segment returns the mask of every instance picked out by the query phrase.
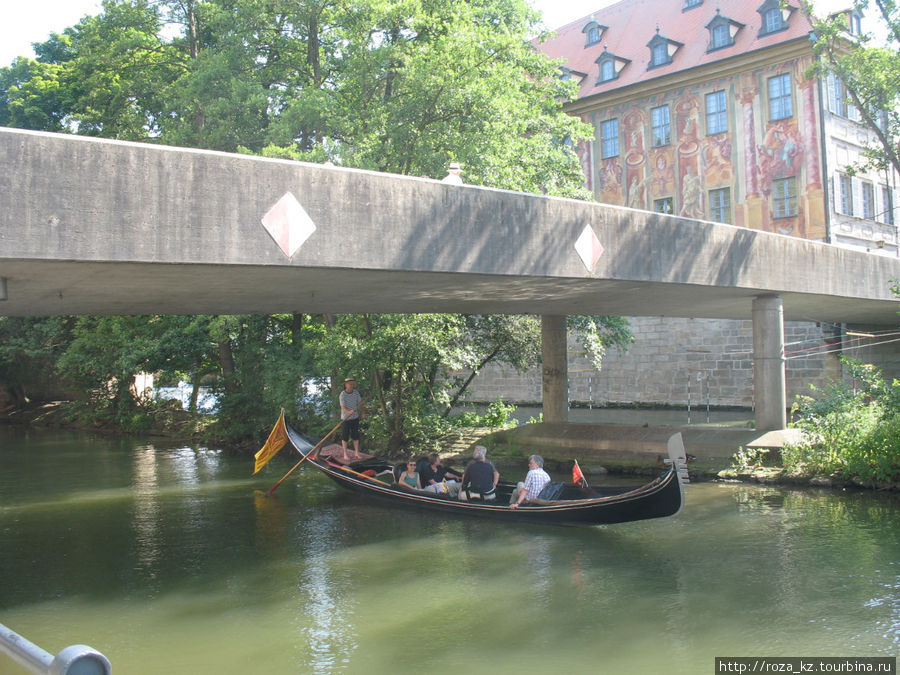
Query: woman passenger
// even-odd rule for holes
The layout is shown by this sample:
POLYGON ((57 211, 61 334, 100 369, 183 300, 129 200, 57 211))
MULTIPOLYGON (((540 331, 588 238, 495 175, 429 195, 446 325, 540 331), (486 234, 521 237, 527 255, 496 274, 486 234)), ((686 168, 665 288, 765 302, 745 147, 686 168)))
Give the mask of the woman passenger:
POLYGON ((421 483, 419 474, 416 470, 416 461, 410 460, 407 464, 407 469, 401 473, 398 482, 401 484, 413 489, 421 489, 421 483))

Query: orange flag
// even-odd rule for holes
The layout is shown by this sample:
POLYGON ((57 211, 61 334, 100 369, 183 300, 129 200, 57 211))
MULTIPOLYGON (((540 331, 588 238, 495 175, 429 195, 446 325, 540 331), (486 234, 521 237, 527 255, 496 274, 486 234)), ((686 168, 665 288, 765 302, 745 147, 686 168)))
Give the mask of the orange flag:
POLYGON ((265 444, 255 455, 255 462, 254 475, 263 468, 268 461, 277 454, 280 449, 285 445, 288 439, 283 409, 279 418, 272 430, 265 444))
POLYGON ((573 484, 578 485, 584 487, 588 487, 588 483, 583 474, 577 461, 575 459, 572 471, 572 480, 573 484))

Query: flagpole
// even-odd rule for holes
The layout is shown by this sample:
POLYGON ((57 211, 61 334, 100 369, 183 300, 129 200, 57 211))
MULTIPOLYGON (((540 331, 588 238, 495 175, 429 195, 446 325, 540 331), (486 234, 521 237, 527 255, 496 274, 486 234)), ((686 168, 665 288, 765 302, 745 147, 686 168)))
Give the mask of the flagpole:
POLYGON ((301 459, 266 493, 266 496, 271 496, 284 480, 288 477, 302 464, 304 460, 315 452, 331 435, 335 433, 344 421, 342 420, 337 423, 333 429, 316 444, 307 454, 303 455, 301 459))

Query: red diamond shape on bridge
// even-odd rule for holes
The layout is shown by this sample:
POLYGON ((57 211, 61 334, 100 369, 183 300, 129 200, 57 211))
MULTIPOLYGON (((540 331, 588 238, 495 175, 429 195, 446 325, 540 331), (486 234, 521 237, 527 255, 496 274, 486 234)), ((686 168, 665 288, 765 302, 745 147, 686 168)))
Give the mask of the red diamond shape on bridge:
POLYGON ((275 203, 263 217, 261 221, 265 228, 288 258, 292 257, 295 253, 317 228, 299 201, 288 191, 275 203))
POLYGON ((588 271, 592 272, 597 261, 603 253, 604 249, 590 225, 586 225, 575 243, 575 249, 588 271))

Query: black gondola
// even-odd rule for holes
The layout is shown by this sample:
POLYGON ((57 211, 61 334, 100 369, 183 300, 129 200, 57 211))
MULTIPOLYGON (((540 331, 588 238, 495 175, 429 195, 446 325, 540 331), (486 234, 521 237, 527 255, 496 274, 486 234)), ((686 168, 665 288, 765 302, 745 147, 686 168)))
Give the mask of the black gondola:
POLYGON ((572 483, 564 484, 558 498, 526 504, 516 510, 508 508, 509 498, 516 484, 500 481, 495 501, 463 501, 444 495, 438 495, 383 481, 372 474, 391 469, 391 464, 375 459, 345 465, 310 451, 310 444, 297 432, 287 425, 288 438, 291 444, 307 461, 342 487, 352 491, 398 505, 511 521, 522 521, 559 525, 592 525, 620 523, 676 515, 683 506, 683 483, 687 482, 684 447, 679 433, 669 439, 669 468, 651 482, 635 487, 583 487, 572 483))

